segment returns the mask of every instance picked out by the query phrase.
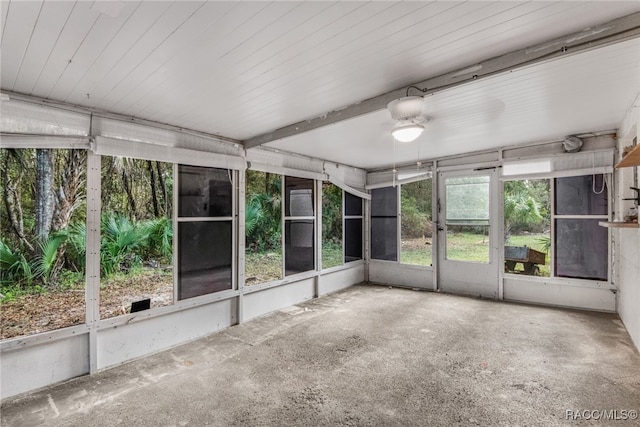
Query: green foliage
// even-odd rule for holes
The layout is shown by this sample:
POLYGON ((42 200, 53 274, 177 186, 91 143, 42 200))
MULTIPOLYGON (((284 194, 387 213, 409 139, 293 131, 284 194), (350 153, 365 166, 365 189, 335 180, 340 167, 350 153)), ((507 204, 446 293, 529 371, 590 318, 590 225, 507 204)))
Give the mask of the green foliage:
POLYGON ((37 258, 33 261, 33 269, 34 275, 42 280, 44 284, 49 284, 49 283, 56 271, 58 258, 58 249, 66 242, 68 235, 66 231, 60 231, 52 234, 38 242, 39 250, 37 258))
POLYGON ((85 266, 86 252, 86 223, 78 221, 71 224, 67 230, 67 242, 65 254, 67 267, 72 271, 83 271, 85 266))
POLYGON ((505 233, 507 237, 512 233, 518 233, 523 231, 532 232, 540 232, 549 226, 549 181, 545 180, 520 180, 516 181, 507 181, 504 185, 504 201, 505 233))
POLYGON ((128 217, 118 214, 108 213, 110 214, 103 214, 101 222, 102 235, 101 242, 101 270, 107 276, 119 271, 126 270, 138 265, 143 261, 138 250, 143 248, 149 236, 149 229, 136 222, 130 220, 128 217))
POLYGON ((537 242, 541 249, 541 250, 547 254, 549 254, 549 253, 551 246, 551 238, 550 234, 548 234, 541 237, 537 238, 537 242))
POLYGON ((258 225, 262 220, 264 216, 264 213, 261 201, 260 200, 260 195, 253 194, 246 202, 245 211, 245 227, 246 233, 249 237, 255 232, 258 225))
POLYGON ((401 185, 401 224, 402 238, 416 238, 420 237, 431 236, 432 228, 431 220, 432 192, 432 180, 428 179, 407 184, 401 185))
POLYGON ((166 217, 161 217, 142 221, 138 225, 142 230, 142 234, 148 237, 142 246, 143 248, 142 257, 146 259, 155 258, 161 258, 166 262, 170 262, 173 250, 172 244, 173 238, 173 225, 171 220, 166 217))
POLYGON ((262 252, 275 249, 281 246, 281 176, 254 171, 247 171, 247 199, 245 209, 245 240, 248 251, 262 252))
MULTIPOLYGON (((23 254, 12 251, 10 247, 6 245, 4 241, 0 238, 0 283, 3 287, 5 286, 14 285, 18 287, 23 283, 30 283, 34 280, 34 275, 32 271, 31 266, 23 254)), ((5 294, 4 290, 2 293, 5 294)))
POLYGON ((328 183, 324 183, 322 197, 322 229, 323 242, 329 242, 341 245, 342 239, 342 210, 343 190, 333 184, 328 183))
POLYGON ((327 241, 323 241, 322 250, 322 268, 328 268, 343 265, 343 257, 342 244, 341 242, 327 241))

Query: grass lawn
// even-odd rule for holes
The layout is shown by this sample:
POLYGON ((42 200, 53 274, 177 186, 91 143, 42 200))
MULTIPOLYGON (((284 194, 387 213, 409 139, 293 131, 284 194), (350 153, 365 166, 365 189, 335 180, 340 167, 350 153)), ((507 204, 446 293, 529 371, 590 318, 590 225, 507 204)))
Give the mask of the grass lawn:
POLYGON ((263 283, 280 279, 282 279, 282 271, 283 261, 282 252, 278 247, 268 252, 259 252, 247 251, 245 255, 245 282, 247 286, 263 283))
MULTIPOLYGON (((487 262, 489 255, 489 238, 480 234, 458 232, 447 234, 448 244, 448 251, 447 255, 449 259, 476 262, 487 262)), ((431 239, 418 238, 416 239, 404 239, 401 246, 400 261, 405 264, 428 266, 432 265, 432 252, 431 239)), ((544 239, 548 238, 548 234, 534 234, 512 235, 505 244, 511 246, 526 246, 546 254, 546 264, 538 266, 540 270, 540 276, 550 277, 550 258, 544 246, 544 239)), ((522 264, 516 264, 516 272, 521 272, 523 268, 522 264)))

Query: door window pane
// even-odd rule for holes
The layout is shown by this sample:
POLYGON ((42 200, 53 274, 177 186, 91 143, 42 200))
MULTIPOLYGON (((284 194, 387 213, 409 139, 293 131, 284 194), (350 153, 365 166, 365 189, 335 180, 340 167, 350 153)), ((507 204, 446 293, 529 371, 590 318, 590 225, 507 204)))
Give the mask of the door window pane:
POLYGON ((401 185, 401 246, 400 261, 406 264, 410 264, 428 266, 432 264, 432 248, 431 244, 432 230, 432 223, 431 219, 432 213, 432 178, 401 185))
POLYGON ((179 223, 179 239, 178 243, 179 259, 179 293, 178 297, 180 300, 211 293, 232 288, 232 221, 217 221, 213 222, 199 221, 197 222, 185 222, 179 223))
POLYGON ((445 182, 446 188, 446 258, 452 260, 489 263, 490 259, 489 249, 490 245, 489 236, 489 176, 473 176, 471 177, 461 177, 447 178, 445 182))

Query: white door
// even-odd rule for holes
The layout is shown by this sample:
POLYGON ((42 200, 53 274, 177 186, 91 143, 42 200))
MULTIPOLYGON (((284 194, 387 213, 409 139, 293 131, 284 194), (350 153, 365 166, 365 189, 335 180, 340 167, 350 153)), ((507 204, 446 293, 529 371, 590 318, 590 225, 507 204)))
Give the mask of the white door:
POLYGON ((439 172, 438 179, 438 287, 441 291, 493 298, 497 298, 499 289, 499 229, 497 220, 498 214, 498 183, 495 168, 491 170, 455 172, 439 172))

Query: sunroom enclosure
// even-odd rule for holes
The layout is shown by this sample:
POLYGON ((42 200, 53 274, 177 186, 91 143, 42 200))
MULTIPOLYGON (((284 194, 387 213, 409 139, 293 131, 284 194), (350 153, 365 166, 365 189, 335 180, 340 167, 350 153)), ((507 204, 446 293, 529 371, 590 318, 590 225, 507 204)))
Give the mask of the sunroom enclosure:
POLYGON ((74 325, 2 340, 3 398, 116 365, 183 343, 291 305, 363 282, 369 282, 511 300, 615 312, 617 308, 612 269, 612 232, 596 224, 614 217, 614 184, 613 174, 617 142, 612 132, 585 138, 585 149, 579 153, 564 153, 559 142, 496 150, 372 171, 262 148, 247 149, 223 139, 163 126, 25 100, 2 101, 2 150, 50 149, 81 152, 86 158, 84 301, 84 316, 74 325), (104 172, 105 163, 115 158, 160 164, 172 183, 171 199, 157 216, 171 222, 171 243, 165 268, 168 298, 156 302, 153 296, 132 293, 120 312, 104 313, 100 296, 105 287, 101 227, 108 204, 101 193, 115 176, 104 172), (549 213, 549 274, 528 274, 505 270, 505 186, 510 182, 524 182, 547 179, 552 208, 549 213), (258 193, 266 195, 273 210, 268 214, 273 226, 267 261, 274 274, 265 276, 248 240, 258 193), (455 239, 467 234, 487 250, 478 260, 450 252, 455 239), (589 195, 590 205, 569 204, 561 197, 566 186, 589 195), (478 289, 473 276, 479 267, 490 269, 497 279, 478 289), (465 197, 465 190, 478 196, 463 209, 453 206, 453 197, 465 197), (586 259, 574 259, 585 244, 597 250, 586 259), (440 266, 449 263, 462 275, 454 279, 440 266), (150 308, 137 311, 132 307, 148 298, 150 308), (248 177, 258 184, 248 187, 248 177), (581 274, 587 266, 595 270, 581 274))

